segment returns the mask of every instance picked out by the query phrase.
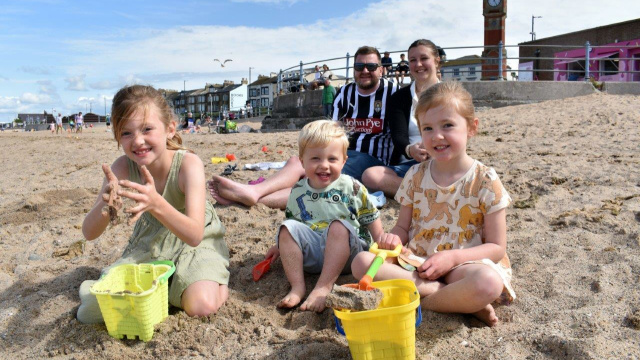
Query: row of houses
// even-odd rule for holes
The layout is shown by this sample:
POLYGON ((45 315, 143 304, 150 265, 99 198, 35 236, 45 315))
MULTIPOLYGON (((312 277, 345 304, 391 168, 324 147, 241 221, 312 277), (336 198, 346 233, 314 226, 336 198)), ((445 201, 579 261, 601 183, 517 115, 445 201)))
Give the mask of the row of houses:
POLYGON ((240 84, 235 84, 230 80, 226 80, 221 84, 211 84, 207 83, 204 88, 191 90, 173 91, 163 90, 165 97, 173 107, 176 114, 182 116, 190 112, 198 117, 204 114, 215 115, 231 111, 239 111, 246 106, 247 96, 247 80, 243 78, 240 84))

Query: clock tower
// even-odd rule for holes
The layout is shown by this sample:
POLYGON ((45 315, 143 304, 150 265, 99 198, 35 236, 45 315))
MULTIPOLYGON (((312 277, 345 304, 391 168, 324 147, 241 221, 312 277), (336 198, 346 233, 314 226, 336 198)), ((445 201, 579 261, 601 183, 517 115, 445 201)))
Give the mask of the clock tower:
POLYGON ((483 0, 483 15, 485 19, 484 24, 484 43, 485 49, 482 53, 482 80, 496 80, 500 77, 498 64, 499 60, 499 54, 498 45, 501 40, 503 45, 502 54, 503 58, 502 71, 503 71, 502 78, 506 79, 507 74, 506 67, 506 62, 505 33, 505 22, 507 9, 506 0, 483 0))

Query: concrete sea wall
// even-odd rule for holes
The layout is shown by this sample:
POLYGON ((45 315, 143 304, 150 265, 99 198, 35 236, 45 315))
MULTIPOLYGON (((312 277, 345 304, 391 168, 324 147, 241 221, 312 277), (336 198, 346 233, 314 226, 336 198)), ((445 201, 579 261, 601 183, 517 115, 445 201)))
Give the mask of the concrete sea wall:
MULTIPOLYGON (((548 81, 527 82, 507 81, 499 82, 462 82, 463 86, 473 95, 475 106, 480 107, 498 107, 534 103, 549 100, 588 95, 598 91, 590 82, 556 82, 548 81)), ((287 94, 277 97, 274 101, 273 114, 271 118, 266 118, 262 124, 262 130, 266 131, 289 130, 299 129, 307 123, 314 120, 322 118, 322 90, 287 94)), ((602 91, 612 94, 629 94, 640 95, 640 82, 621 83, 617 82, 604 82, 602 86, 602 91)))

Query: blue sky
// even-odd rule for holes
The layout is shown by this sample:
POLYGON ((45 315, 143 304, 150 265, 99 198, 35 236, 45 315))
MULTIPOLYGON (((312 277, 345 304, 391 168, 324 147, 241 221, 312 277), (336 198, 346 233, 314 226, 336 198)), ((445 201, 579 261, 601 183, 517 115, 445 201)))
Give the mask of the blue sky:
MULTIPOLYGON (((480 46, 483 42, 482 0, 389 0, 373 1, 351 0, 296 0, 140 1, 0 0, 0 122, 11 121, 18 113, 52 111, 68 114, 88 110, 102 114, 117 90, 126 84, 141 83, 175 90, 201 88, 207 83, 220 83, 226 79, 237 82, 248 77, 251 66, 252 78, 294 66, 300 62, 309 62, 352 54, 359 45, 372 45, 382 50, 403 51, 414 39, 427 38, 444 47, 480 46), (213 58, 232 59, 223 69, 213 58)), ((535 29, 538 38, 629 20, 640 17, 640 1, 609 0, 603 9, 600 1, 508 0, 507 43, 511 45, 530 40, 531 15, 544 16, 536 20, 535 29)), ((447 50, 448 59, 470 54, 480 54, 481 49, 447 50)), ((344 60, 328 62, 334 68, 344 66, 344 60)), ((517 48, 509 49, 509 56, 517 56, 517 48)))

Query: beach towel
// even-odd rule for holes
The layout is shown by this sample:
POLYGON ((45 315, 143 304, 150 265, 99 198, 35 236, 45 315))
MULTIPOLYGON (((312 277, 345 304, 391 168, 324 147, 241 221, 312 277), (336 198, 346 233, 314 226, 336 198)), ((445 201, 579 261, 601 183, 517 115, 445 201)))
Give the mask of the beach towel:
POLYGON ((253 164, 245 164, 243 169, 256 170, 280 169, 283 168, 286 162, 284 161, 282 162, 264 162, 253 164))

